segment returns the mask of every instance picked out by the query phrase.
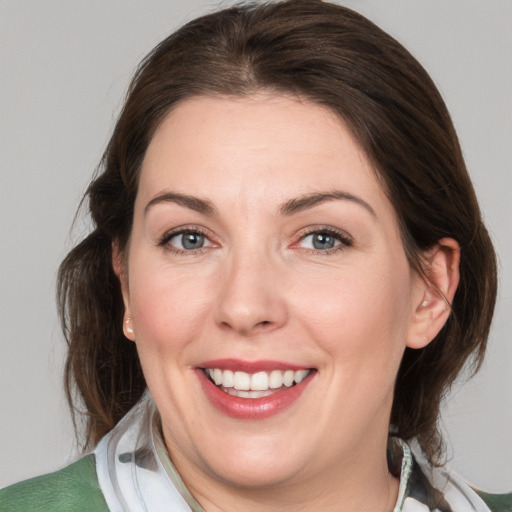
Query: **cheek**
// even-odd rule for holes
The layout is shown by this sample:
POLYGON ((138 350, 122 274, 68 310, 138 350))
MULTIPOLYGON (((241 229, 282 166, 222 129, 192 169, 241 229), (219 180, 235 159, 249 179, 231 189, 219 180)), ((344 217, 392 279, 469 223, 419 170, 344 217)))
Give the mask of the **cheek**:
POLYGON ((345 365, 353 363, 355 368, 373 361, 381 367, 397 368, 404 349, 409 321, 410 278, 407 264, 398 265, 399 270, 394 269, 393 262, 387 264, 369 265, 359 269, 350 268, 350 272, 334 272, 322 279, 317 276, 315 280, 303 279, 300 290, 295 289, 293 293, 296 311, 301 310, 295 315, 302 320, 302 325, 325 351, 345 365))
POLYGON ((139 273, 134 266, 133 278, 130 282, 130 297, 132 313, 137 341, 139 346, 139 352, 148 348, 162 352, 171 352, 183 346, 203 328, 209 308, 208 290, 209 288, 207 279, 198 279, 186 272, 182 273, 172 272, 167 268, 148 268, 144 271, 139 273))

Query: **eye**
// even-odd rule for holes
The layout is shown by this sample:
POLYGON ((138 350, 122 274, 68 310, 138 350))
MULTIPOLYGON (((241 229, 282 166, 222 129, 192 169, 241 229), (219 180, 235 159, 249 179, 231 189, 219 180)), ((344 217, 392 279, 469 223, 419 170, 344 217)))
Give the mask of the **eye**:
POLYGON ((323 230, 318 230, 307 233, 301 237, 298 245, 303 248, 323 252, 327 252, 334 249, 341 248, 352 245, 352 240, 347 235, 331 229, 321 229, 323 230))
POLYGON ((168 234, 162 241, 161 245, 169 246, 179 252, 185 252, 196 251, 213 245, 206 235, 197 230, 188 229, 168 234))

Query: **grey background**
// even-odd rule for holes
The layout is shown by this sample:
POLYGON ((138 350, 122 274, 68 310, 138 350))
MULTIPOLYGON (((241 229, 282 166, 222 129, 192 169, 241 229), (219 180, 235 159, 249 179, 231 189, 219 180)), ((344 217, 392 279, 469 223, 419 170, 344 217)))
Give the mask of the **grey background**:
MULTIPOLYGON (((61 387, 64 342, 59 330, 54 303, 54 279, 59 262, 84 228, 82 223, 72 236, 69 230, 75 209, 105 146, 131 73, 142 56, 174 28, 218 4, 199 0, 87 0, 0 0, 0 486, 61 467, 76 455, 72 431, 61 387)), ((500 299, 487 360, 480 374, 470 382, 456 385, 443 413, 451 466, 475 485, 491 491, 512 490, 512 314, 512 200, 512 0, 347 0, 344 4, 364 13, 405 44, 429 71, 440 88, 452 114, 479 198, 502 262, 500 299)))

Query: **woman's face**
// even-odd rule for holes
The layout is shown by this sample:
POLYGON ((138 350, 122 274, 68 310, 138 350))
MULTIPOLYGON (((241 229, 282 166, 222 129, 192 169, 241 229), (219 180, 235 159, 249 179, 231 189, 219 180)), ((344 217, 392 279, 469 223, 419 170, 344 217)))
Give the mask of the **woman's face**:
POLYGON ((143 163, 126 266, 121 273, 130 336, 136 343, 148 386, 161 414, 166 444, 182 476, 247 487, 276 486, 337 474, 384 458, 394 383, 402 355, 414 329, 414 312, 423 299, 423 283, 410 268, 404 252, 394 209, 376 180, 370 164, 340 119, 321 106, 289 97, 260 95, 235 99, 200 97, 182 102, 165 118, 152 139, 143 163))

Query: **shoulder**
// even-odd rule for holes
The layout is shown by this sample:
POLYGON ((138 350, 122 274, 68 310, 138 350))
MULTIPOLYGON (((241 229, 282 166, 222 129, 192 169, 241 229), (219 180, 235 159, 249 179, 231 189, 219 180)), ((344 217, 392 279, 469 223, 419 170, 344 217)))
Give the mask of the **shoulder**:
POLYGON ((471 486, 454 472, 443 466, 433 465, 427 460, 422 452, 417 449, 413 452, 404 441, 398 440, 401 445, 404 455, 402 461, 402 473, 401 478, 405 476, 407 496, 428 507, 428 510, 451 510, 458 512, 464 510, 485 510, 489 512, 512 512, 512 492, 504 494, 493 494, 482 491, 471 486), (405 475, 404 474, 404 463, 407 459, 407 453, 411 457, 412 452, 412 464, 405 464, 405 475))
POLYGON ((98 483, 95 466, 95 458, 92 454, 82 458, 76 462, 56 472, 27 480, 0 490, 0 510, 7 512, 36 512, 40 511, 65 512, 84 511, 107 512, 108 508, 98 483))
POLYGON ((505 494, 492 494, 477 490, 476 491, 477 493, 490 509, 493 512, 512 512, 512 492, 505 494))

